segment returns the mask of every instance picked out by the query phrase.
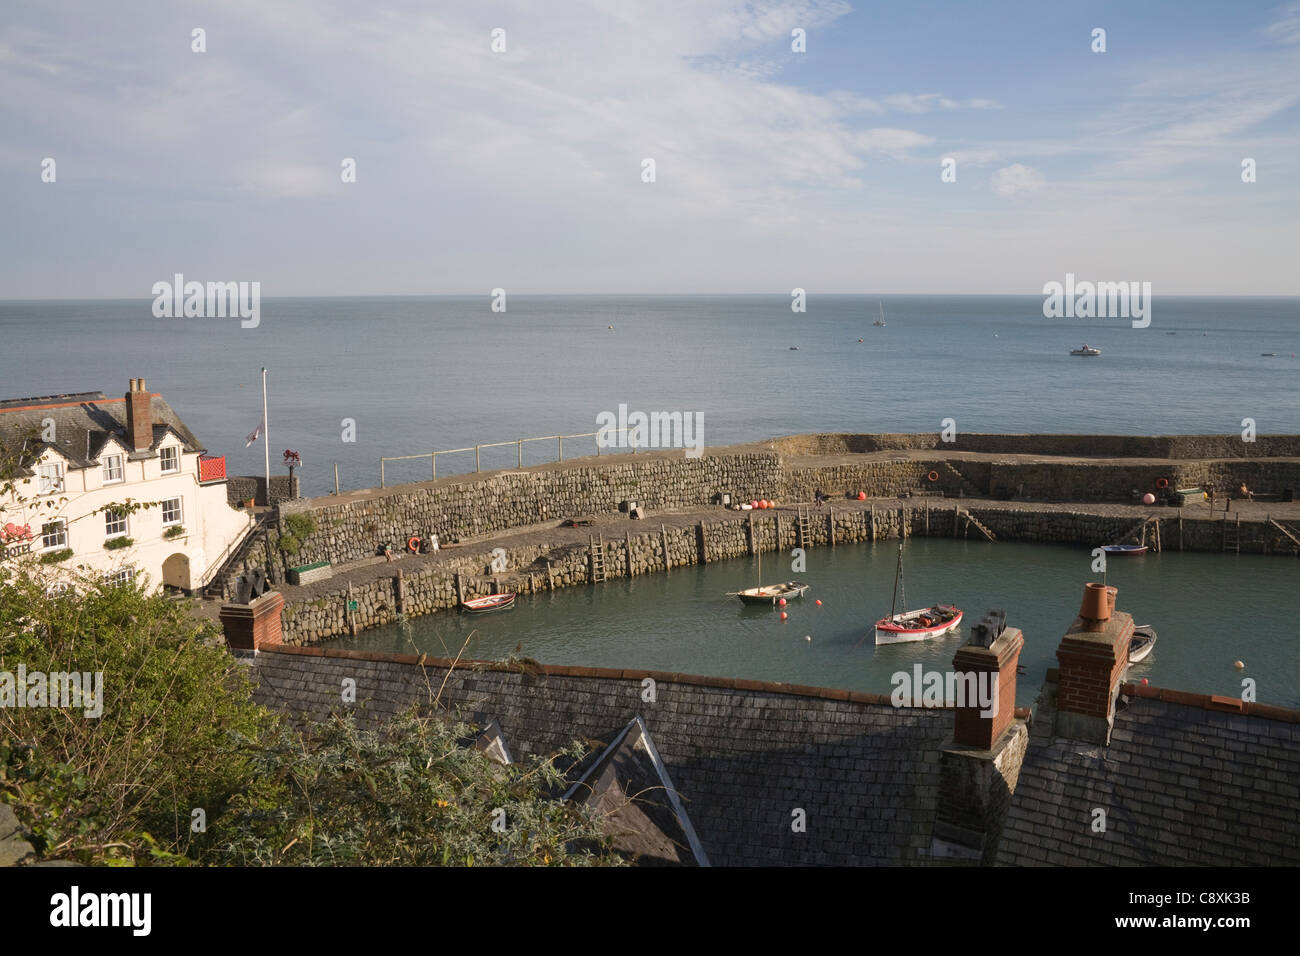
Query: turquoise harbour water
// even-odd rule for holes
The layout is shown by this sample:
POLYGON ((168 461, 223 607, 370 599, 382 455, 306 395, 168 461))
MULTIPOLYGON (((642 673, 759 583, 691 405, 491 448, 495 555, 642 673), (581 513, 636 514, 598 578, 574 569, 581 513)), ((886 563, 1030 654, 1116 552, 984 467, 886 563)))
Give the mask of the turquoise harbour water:
MULTIPOLYGON (((263 298, 258 328, 242 329, 238 319, 153 318, 150 300, 0 302, 0 339, 9 355, 54 357, 58 360, 9 362, 0 369, 0 398, 100 389, 119 397, 133 376, 164 395, 214 455, 227 455, 230 473, 261 474, 263 446, 244 447, 261 416, 260 368, 269 367, 271 466, 280 475, 283 449, 299 451, 304 494, 331 491, 336 461, 344 489, 378 485, 379 458, 538 436, 594 432, 600 411, 700 411, 706 444, 718 445, 814 431, 938 431, 946 417, 968 432, 1237 433, 1244 417, 1254 418, 1261 433, 1300 432, 1300 298, 1155 298, 1150 328, 1134 329, 1126 319, 1046 319, 1041 296, 820 296, 813 291, 805 314, 791 313, 789 296, 509 296, 507 313, 491 313, 489 297, 263 298), (1103 349, 1098 359, 1068 356, 1083 341, 1103 349), (343 442, 344 418, 356 421, 355 442, 343 442), (871 327, 883 300, 887 327, 871 327)), ((389 464, 388 482, 425 480, 430 473, 428 460, 389 464)), ((516 448, 484 449, 483 468, 515 467, 516 448)), ((473 452, 438 459, 439 475, 473 470, 473 452)), ((555 441, 525 445, 525 463, 554 460, 555 441)), ((566 442, 566 457, 593 453, 593 439, 566 442)))
MULTIPOLYGON (((1087 548, 913 538, 906 543, 904 577, 909 608, 952 601, 967 613, 960 633, 924 642, 876 648, 869 634, 872 622, 889 612, 897 553, 896 540, 809 551, 806 574, 792 575, 769 552, 762 561, 768 583, 795 576, 813 585, 808 598, 790 603, 784 623, 773 610, 745 608, 724 593, 755 584, 753 559, 734 560, 519 598, 514 611, 469 617, 451 610, 331 642, 335 647, 451 657, 500 660, 513 654, 550 664, 649 669, 890 693, 892 675, 921 663, 925 669, 948 670, 953 655, 986 609, 1001 608, 1026 637, 1016 698, 1020 705, 1033 703, 1062 636, 1078 612, 1085 581, 1093 580, 1087 548)), ((1292 612, 1300 560, 1250 555, 1165 553, 1111 560, 1107 582, 1118 587, 1117 607, 1158 630, 1159 640, 1149 659, 1131 668, 1131 679, 1149 678, 1155 686, 1240 697, 1243 676, 1255 679, 1260 702, 1300 708, 1300 657, 1292 612)))

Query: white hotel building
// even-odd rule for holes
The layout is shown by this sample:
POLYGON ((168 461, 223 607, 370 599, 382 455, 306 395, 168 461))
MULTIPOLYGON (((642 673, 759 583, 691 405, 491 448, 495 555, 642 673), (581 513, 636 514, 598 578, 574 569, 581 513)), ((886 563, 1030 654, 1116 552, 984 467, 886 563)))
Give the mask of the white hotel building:
POLYGON ((255 524, 251 515, 228 505, 224 457, 211 457, 160 395, 146 391, 144 379, 133 379, 124 398, 109 399, 99 392, 0 401, 0 457, 19 460, 20 469, 11 492, 0 497, 0 553, 9 558, 25 552, 44 557, 56 568, 81 566, 108 579, 123 580, 145 575, 152 591, 164 584, 187 591, 198 591, 216 574, 224 560, 255 524), (129 501, 150 505, 132 513, 117 513, 109 506, 129 501))

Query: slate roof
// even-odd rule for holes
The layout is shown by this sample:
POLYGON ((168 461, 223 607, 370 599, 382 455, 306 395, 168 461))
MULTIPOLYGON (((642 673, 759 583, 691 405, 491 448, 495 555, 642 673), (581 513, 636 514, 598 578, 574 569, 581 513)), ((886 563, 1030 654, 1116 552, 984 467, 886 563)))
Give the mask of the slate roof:
MULTIPOLYGON (((0 442, 13 443, 43 432, 46 418, 54 420, 56 442, 28 441, 24 447, 23 461, 26 465, 52 445, 76 468, 91 467, 98 463, 99 456, 111 437, 116 437, 126 449, 127 456, 136 457, 126 435, 126 404, 124 398, 107 399, 102 392, 96 392, 0 401, 0 442)), ((205 449, 176 413, 159 394, 151 394, 150 407, 153 429, 150 458, 170 432, 180 439, 186 452, 205 453, 205 449)))
MULTIPOLYGON (((938 794, 940 747, 952 739, 952 712, 938 709, 894 708, 888 696, 662 673, 461 662, 444 683, 447 663, 404 655, 281 646, 260 651, 251 662, 250 676, 257 684, 257 700, 281 710, 318 719, 343 709, 338 688, 345 677, 356 680, 359 720, 379 722, 413 703, 427 703, 435 698, 478 727, 496 718, 517 760, 551 755, 580 739, 604 751, 640 715, 698 837, 703 855, 713 865, 868 865, 925 863, 938 794), (643 700, 646 677, 655 680, 654 701, 643 700)), ((618 770, 631 780, 635 767, 618 770)))
POLYGON ((1275 866, 1300 864, 1300 713, 1231 702, 1241 713, 1220 709, 1230 703, 1220 699, 1125 684, 1126 702, 1117 710, 1110 747, 1059 739, 1033 739, 1020 774, 998 852, 998 865, 1275 866), (1105 810, 1105 833, 1092 831, 1097 808, 1105 810))

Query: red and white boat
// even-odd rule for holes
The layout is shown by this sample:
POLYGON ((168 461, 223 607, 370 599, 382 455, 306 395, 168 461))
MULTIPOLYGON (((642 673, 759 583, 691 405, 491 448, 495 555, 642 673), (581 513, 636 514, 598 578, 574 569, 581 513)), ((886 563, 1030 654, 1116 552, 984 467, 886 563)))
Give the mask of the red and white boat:
POLYGON ((874 633, 876 645, 881 645, 920 641, 952 632, 960 626, 963 614, 962 610, 952 605, 937 605, 917 610, 894 613, 893 608, 900 602, 906 607, 905 590, 903 586, 903 543, 900 539, 893 600, 890 615, 876 622, 874 633), (899 589, 903 589, 903 600, 899 602, 899 589))
POLYGON ((517 595, 516 593, 498 593, 463 601, 460 608, 468 613, 482 613, 509 608, 513 606, 517 595))
POLYGON ((960 625, 963 615, 962 610, 950 605, 938 605, 928 608, 906 612, 882 619, 875 624, 875 643, 879 645, 919 641, 951 632, 960 625))

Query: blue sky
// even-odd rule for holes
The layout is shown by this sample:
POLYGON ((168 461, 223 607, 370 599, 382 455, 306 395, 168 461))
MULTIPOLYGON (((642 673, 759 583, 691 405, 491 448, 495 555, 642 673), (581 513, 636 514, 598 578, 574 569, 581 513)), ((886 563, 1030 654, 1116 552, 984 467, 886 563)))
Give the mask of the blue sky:
POLYGON ((263 296, 354 294, 696 292, 1036 293, 1068 272, 1090 279, 1150 281, 1158 294, 1300 294, 1300 3, 844 2, 837 0, 455 3, 294 0, 92 5, 54 1, 6 9, 0 27, 0 210, 0 298, 140 296, 177 271, 199 281, 261 281, 263 296), (343 158, 357 159, 357 183, 340 182, 343 158), (1240 181, 1244 157, 1256 159, 1258 182, 1240 181), (940 182, 940 163, 955 158, 957 182, 940 182), (192 28, 206 30, 207 52, 191 52, 192 28), (807 52, 790 51, 794 27, 807 31, 807 52), (494 27, 506 29, 506 53, 489 49, 494 27), (43 158, 56 159, 57 182, 41 182, 43 158), (643 158, 656 159, 656 182, 641 182, 643 158), (1106 29, 1106 53, 1090 50, 1095 27, 1106 29))

